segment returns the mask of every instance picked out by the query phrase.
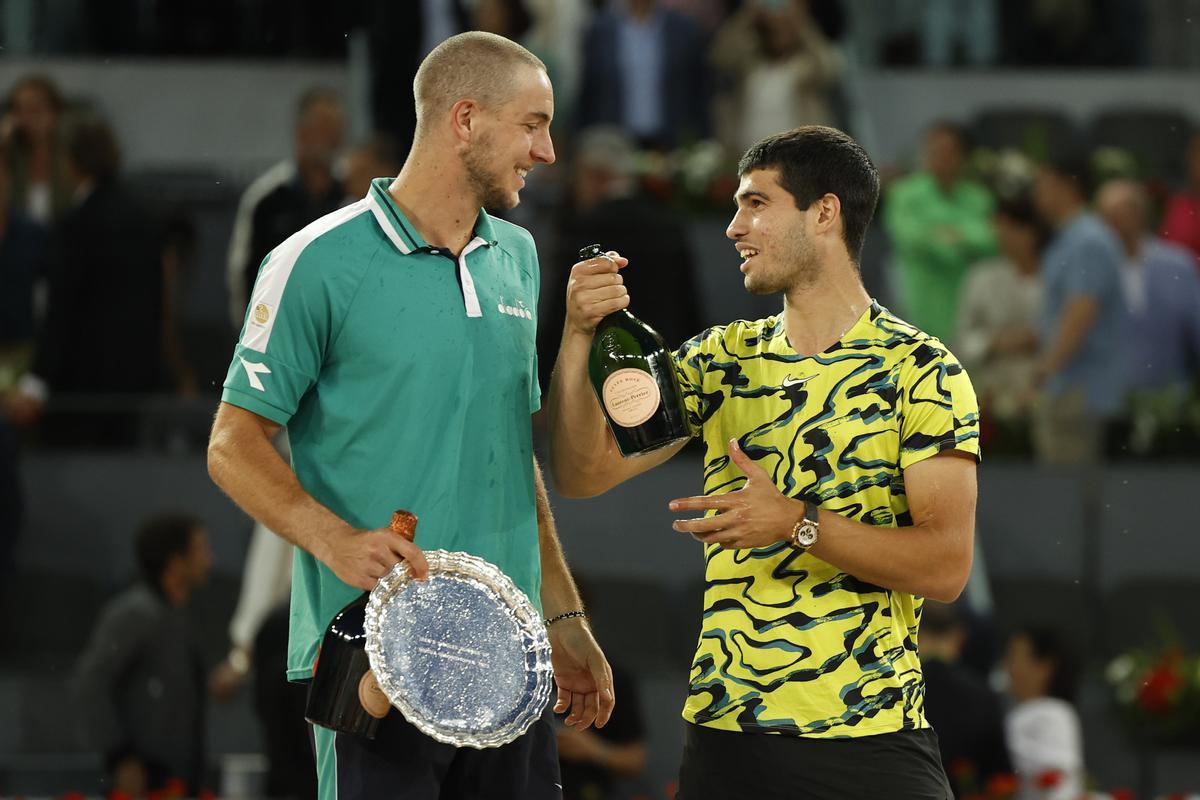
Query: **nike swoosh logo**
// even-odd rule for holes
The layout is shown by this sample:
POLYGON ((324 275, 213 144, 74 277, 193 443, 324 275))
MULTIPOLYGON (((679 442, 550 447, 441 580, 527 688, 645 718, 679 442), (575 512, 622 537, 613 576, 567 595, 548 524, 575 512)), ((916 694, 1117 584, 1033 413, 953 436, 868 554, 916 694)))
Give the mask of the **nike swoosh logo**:
POLYGON ((790 388, 803 385, 816 376, 808 376, 801 378, 793 378, 789 375, 783 380, 781 384, 783 388, 790 388))
POLYGON ((265 364, 252 362, 248 362, 245 358, 239 357, 241 363, 245 370, 251 387, 259 391, 265 392, 265 388, 259 376, 261 374, 271 374, 271 370, 265 364))

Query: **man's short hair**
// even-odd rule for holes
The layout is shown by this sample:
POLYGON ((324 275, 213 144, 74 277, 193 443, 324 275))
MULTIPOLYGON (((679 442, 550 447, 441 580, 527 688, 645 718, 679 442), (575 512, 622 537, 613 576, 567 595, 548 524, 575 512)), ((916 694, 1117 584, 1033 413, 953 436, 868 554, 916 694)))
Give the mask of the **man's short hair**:
POLYGON ((201 527, 200 521, 190 514, 172 511, 156 515, 143 522, 135 536, 135 554, 140 574, 144 581, 158 590, 164 572, 171 559, 177 556, 186 556, 191 546, 192 533, 201 527))
POLYGON ((120 168, 120 149, 112 129, 103 119, 93 116, 87 116, 71 124, 66 143, 67 158, 81 174, 95 180, 102 180, 114 177, 120 168))
POLYGON ((1056 176, 1065 183, 1073 187, 1081 199, 1086 200, 1092 196, 1094 188, 1093 184, 1094 180, 1091 166, 1086 158, 1075 155, 1063 155, 1049 158, 1041 163, 1041 168, 1056 176))
POLYGON ((330 105, 340 109, 342 105, 341 95, 334 89, 327 87, 313 87, 304 91, 296 102, 295 119, 298 124, 314 108, 320 105, 330 105))
POLYGON ((804 211, 826 194, 836 195, 840 202, 844 229, 843 236, 850 258, 857 263, 860 258, 867 228, 874 214, 879 199, 880 185, 878 171, 861 145, 844 132, 828 126, 808 125, 768 137, 752 146, 737 164, 739 177, 755 170, 776 169, 780 172, 779 184, 794 197, 797 208, 804 211))
POLYGON ((507 102, 513 93, 515 68, 522 65, 547 72, 544 63, 524 47, 502 36, 480 31, 472 31, 450 37, 434 48, 422 62, 415 76, 414 85, 418 130, 422 129, 432 117, 448 110, 461 99, 470 98, 488 108, 507 102))
POLYGON ((937 133, 944 133, 956 139, 963 153, 967 153, 972 147, 972 138, 967 128, 961 124, 949 119, 938 119, 928 126, 926 133, 926 139, 937 133))
POLYGON ((11 88, 9 92, 7 102, 10 109, 15 100, 15 96, 24 89, 33 88, 42 93, 54 112, 61 113, 65 107, 65 100, 58 86, 49 76, 42 74, 29 74, 19 79, 11 88))
POLYGON ((593 126, 581 132, 576 143, 576 162, 581 166, 608 169, 612 174, 622 177, 631 177, 635 174, 637 154, 635 145, 632 139, 622 128, 614 126, 593 126))

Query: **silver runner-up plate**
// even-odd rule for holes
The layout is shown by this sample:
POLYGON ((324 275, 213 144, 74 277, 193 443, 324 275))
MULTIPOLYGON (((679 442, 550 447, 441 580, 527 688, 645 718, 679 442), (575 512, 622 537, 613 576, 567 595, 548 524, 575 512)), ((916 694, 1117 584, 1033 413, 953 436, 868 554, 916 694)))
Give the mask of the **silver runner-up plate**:
POLYGON ((494 564, 468 553, 433 550, 425 552, 429 565, 429 580, 422 582, 411 579, 404 561, 397 565, 372 589, 365 613, 366 648, 372 669, 384 694, 411 724, 435 740, 457 746, 484 748, 501 746, 518 738, 542 715, 553 685, 551 649, 545 624, 527 596, 494 564))

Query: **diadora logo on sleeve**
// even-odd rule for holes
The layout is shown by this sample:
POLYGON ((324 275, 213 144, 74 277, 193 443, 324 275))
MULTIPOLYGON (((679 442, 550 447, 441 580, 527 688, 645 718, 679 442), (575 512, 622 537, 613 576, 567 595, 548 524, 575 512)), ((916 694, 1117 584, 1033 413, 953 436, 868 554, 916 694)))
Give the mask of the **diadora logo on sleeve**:
POLYGON ((516 305, 507 305, 504 300, 503 296, 501 296, 497 309, 500 313, 529 320, 533 320, 533 314, 525 305, 523 301, 518 300, 516 305))
POLYGON ((271 374, 271 370, 265 364, 261 363, 250 362, 242 357, 238 357, 242 365, 246 372, 250 386, 254 389, 265 392, 265 388, 259 376, 271 374))

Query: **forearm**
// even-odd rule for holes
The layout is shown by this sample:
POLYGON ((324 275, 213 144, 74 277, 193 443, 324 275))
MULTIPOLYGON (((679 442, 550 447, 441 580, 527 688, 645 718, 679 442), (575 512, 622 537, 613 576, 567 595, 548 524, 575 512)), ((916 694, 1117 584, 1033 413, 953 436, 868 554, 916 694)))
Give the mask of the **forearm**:
POLYGON ((550 431, 550 466, 558 492, 571 497, 592 496, 601 493, 617 483, 613 476, 621 465, 621 457, 607 428, 607 424, 588 378, 587 363, 591 342, 590 337, 580 332, 568 330, 564 334, 552 377, 547 411, 550 431))
POLYGON ((570 611, 582 610, 582 603, 566 562, 557 534, 544 482, 539 465, 535 458, 533 466, 542 578, 541 598, 544 615, 548 618, 570 611))
POLYGON ((886 588, 946 602, 955 600, 964 586, 971 567, 974 529, 929 522, 901 528, 889 528, 864 524, 833 513, 821 513, 820 518, 820 537, 808 553, 861 580, 886 588))
POLYGON ((1099 307, 1095 300, 1088 297, 1076 297, 1068 302, 1062 313, 1056 333, 1039 366, 1039 373, 1043 376, 1050 376, 1059 372, 1078 352, 1082 346, 1098 315, 1099 307))
POLYGON ((250 413, 222 403, 208 448, 208 467, 210 476, 246 513, 280 536, 326 562, 325 548, 335 537, 353 532, 354 528, 318 502, 301 486, 293 471, 284 461, 270 441, 273 431, 253 430, 254 422, 246 418, 250 413))
POLYGON ((609 744, 604 745, 597 763, 601 766, 624 777, 632 778, 640 776, 645 771, 646 755, 646 746, 638 741, 633 743, 609 744))

